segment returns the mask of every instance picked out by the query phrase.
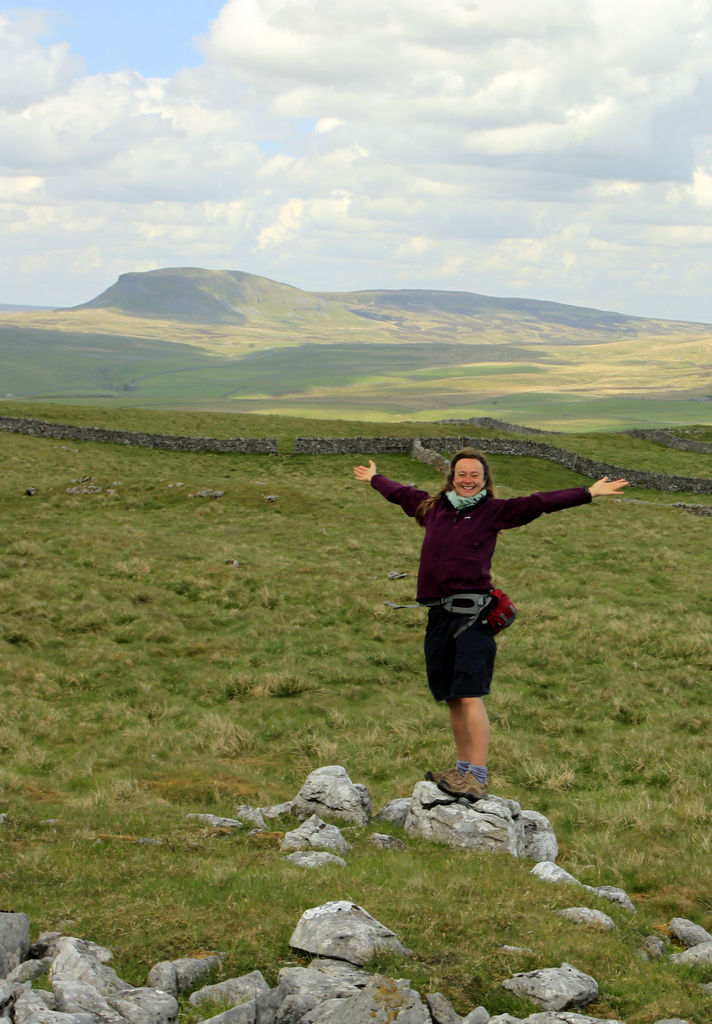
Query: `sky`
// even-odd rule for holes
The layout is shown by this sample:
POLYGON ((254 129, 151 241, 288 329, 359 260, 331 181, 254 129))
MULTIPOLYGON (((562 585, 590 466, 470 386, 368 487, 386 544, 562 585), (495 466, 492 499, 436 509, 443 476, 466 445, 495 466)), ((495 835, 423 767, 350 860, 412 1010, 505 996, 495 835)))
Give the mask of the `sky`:
POLYGON ((247 271, 310 290, 339 291, 378 288, 432 288, 544 299, 644 316, 712 322, 712 0, 440 0, 437 5, 414 0, 158 0, 111 5, 58 0, 44 7, 22 5, 0 11, 0 303, 66 306, 90 300, 123 273, 179 265, 247 271))

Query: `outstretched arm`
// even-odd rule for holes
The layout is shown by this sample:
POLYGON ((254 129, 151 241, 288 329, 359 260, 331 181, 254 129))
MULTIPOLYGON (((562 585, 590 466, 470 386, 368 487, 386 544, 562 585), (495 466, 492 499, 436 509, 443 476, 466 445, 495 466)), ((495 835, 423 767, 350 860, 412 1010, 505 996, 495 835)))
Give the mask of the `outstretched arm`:
POLYGON ((372 478, 377 473, 376 464, 370 458, 368 467, 364 466, 355 466, 353 472, 356 479, 361 481, 370 482, 372 478))
POLYGON ((588 487, 591 497, 594 497, 620 494, 623 488, 628 485, 628 481, 624 479, 619 479, 612 482, 606 475, 588 487))

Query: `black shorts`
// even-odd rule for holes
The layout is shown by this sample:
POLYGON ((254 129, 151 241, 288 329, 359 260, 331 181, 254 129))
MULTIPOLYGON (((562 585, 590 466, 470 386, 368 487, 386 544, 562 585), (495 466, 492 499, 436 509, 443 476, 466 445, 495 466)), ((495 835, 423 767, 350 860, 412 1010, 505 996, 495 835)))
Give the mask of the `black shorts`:
POLYGON ((481 697, 489 694, 497 648, 495 640, 487 626, 483 627, 476 623, 463 630, 457 638, 453 636, 468 620, 467 616, 457 613, 451 613, 438 605, 429 609, 424 645, 428 683, 436 701, 443 701, 450 698, 481 697))

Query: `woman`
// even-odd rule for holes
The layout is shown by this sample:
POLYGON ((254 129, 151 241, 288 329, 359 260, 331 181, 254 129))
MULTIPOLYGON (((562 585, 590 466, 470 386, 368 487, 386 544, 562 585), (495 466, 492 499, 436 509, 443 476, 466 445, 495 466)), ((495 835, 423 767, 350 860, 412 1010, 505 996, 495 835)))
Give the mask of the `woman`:
POLYGON ((497 646, 485 616, 492 587, 491 562, 499 532, 529 523, 544 513, 549 513, 588 503, 595 497, 619 494, 628 481, 621 479, 612 482, 606 476, 587 487, 578 487, 509 499, 497 499, 486 456, 474 449, 464 448, 452 458, 446 484, 436 496, 378 475, 375 462, 353 468, 355 479, 368 482, 387 500, 398 505, 425 528, 418 575, 417 602, 429 607, 425 641, 425 653, 428 682, 435 701, 447 702, 458 761, 453 769, 425 773, 443 792, 473 801, 487 797, 487 766, 489 742, 489 722, 483 698, 489 693, 497 646))

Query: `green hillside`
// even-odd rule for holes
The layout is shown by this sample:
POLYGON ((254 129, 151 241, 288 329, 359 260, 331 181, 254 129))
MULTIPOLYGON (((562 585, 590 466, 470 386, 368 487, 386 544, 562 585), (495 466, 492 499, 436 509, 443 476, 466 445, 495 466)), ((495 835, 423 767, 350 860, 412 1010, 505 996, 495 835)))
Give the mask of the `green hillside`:
POLYGON ((610 312, 518 298, 494 298, 473 293, 420 290, 312 293, 242 272, 174 268, 125 275, 95 299, 69 310, 0 313, 0 395, 164 408, 191 408, 360 419, 421 420, 490 415, 548 429, 597 429, 694 423, 707 418, 699 405, 712 397, 709 358, 712 330, 709 325, 648 320, 610 312))
MULTIPOLYGON (((6 539, 0 558, 0 662, 5 686, 0 738, 0 813, 4 813, 0 905, 30 914, 33 931, 61 929, 113 947, 118 974, 139 985, 156 962, 218 948, 226 954, 223 978, 261 969, 272 985, 281 966, 302 962, 288 947, 289 936, 302 910, 330 899, 352 899, 396 931, 414 954, 406 961, 372 963, 424 992, 442 991, 461 1014, 477 1005, 523 1017, 535 1009, 499 987, 512 972, 568 962, 597 978, 601 995, 586 1013, 641 1024, 674 1017, 704 1024, 712 1018, 707 969, 639 959, 645 935, 667 937, 666 922, 683 915, 712 930, 712 761, 709 744, 712 596, 702 566, 712 557, 711 518, 692 516, 644 490, 550 516, 499 538, 495 576, 520 607, 516 624, 501 637, 490 709, 493 726, 491 791, 549 816, 560 842, 559 863, 587 885, 621 885, 637 904, 634 916, 585 892, 534 881, 530 861, 452 850, 408 838, 404 853, 377 851, 368 838, 373 831, 403 832, 380 821, 350 831, 347 865, 307 873, 285 863, 276 843, 293 822, 279 818, 265 837, 212 829, 185 816, 193 812, 233 816, 236 804, 268 804, 292 798, 314 767, 337 763, 369 788, 375 808, 409 793, 425 769, 448 764, 451 741, 444 713, 428 699, 422 668, 422 612, 387 608, 384 601, 411 602, 421 534, 412 521, 351 476, 355 457, 231 456, 188 454, 1 434, 0 526, 6 539), (584 902, 613 916, 619 931, 607 934, 562 920, 554 911, 584 902), (205 488, 225 491, 220 499, 190 497, 205 488)), ((102 426, 221 436, 269 433, 270 418, 46 406, 67 422, 90 422, 93 412, 102 426)), ((566 446, 636 467, 669 455, 671 471, 711 475, 712 458, 612 435, 567 437, 566 446)), ((503 497, 586 482, 568 470, 529 458, 494 457, 492 466, 503 497)), ((377 460, 385 474, 432 489, 441 482, 433 470, 402 455, 377 460)), ((180 1024, 192 1024, 215 1010, 199 1013, 183 1002, 180 1024)), ((282 418, 285 442, 305 425, 282 418)), ((6 402, 20 413, 37 415, 42 406, 6 402)), ((334 432, 357 434, 364 424, 333 424, 334 432)))

